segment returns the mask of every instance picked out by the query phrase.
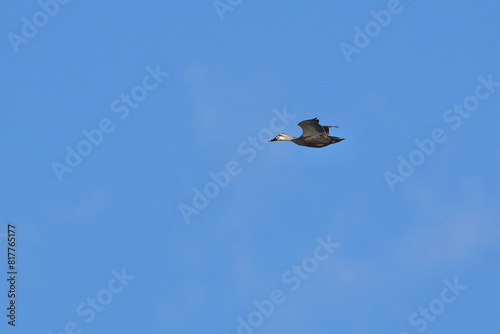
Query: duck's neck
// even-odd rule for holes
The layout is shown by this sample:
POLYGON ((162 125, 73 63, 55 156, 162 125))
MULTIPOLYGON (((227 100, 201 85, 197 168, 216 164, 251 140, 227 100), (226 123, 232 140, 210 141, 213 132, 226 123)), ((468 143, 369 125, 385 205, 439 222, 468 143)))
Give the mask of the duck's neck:
POLYGON ((280 141, 293 141, 291 140, 295 139, 297 138, 286 134, 281 134, 277 140, 280 141))

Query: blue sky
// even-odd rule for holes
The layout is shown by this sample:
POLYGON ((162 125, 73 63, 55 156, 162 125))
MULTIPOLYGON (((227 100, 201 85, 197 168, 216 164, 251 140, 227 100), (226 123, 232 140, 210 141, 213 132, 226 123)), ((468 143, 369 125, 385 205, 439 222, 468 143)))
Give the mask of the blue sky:
POLYGON ((498 40, 500 4, 495 2, 458 4, 454 1, 325 1, 291 3, 227 0, 190 2, 104 3, 45 0, 5 3, 0 22, 2 32, 0 77, 4 104, 0 135, 2 141, 0 235, 2 279, 0 285, 1 333, 398 333, 499 333, 498 275, 500 199, 499 191, 500 51, 498 40), (302 134, 297 122, 316 117, 325 125, 339 125, 332 133, 347 140, 319 150, 284 142, 266 142, 279 131, 296 136, 302 134), (7 324, 7 224, 16 225, 16 329, 7 324))

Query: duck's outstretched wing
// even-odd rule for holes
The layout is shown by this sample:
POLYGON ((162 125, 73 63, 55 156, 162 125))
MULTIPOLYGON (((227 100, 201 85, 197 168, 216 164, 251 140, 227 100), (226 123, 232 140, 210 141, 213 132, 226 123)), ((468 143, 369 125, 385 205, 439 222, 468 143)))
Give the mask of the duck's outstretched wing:
POLYGON ((329 134, 329 129, 332 127, 338 127, 336 126, 323 126, 319 124, 319 120, 316 118, 313 119, 301 121, 298 125, 302 128, 304 137, 313 136, 322 134, 328 136, 329 134))
POLYGON ((303 132, 303 137, 314 136, 321 134, 325 134, 328 135, 329 131, 329 127, 324 127, 319 124, 319 120, 316 118, 313 119, 301 121, 298 125, 302 128, 303 132))

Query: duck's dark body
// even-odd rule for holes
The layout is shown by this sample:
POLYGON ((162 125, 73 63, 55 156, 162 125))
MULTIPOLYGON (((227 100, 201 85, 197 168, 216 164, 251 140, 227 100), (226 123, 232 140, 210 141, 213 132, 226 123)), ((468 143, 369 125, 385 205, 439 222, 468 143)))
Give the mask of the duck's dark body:
POLYGON ((293 142, 298 145, 316 148, 321 148, 341 141, 345 139, 343 138, 342 138, 324 135, 315 135, 317 136, 313 136, 303 137, 303 136, 290 140, 293 142))

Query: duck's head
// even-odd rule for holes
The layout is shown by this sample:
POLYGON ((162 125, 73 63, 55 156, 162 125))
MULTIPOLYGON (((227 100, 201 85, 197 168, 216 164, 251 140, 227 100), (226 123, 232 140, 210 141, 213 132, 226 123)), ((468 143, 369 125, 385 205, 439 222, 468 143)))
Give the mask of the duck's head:
POLYGON ((279 133, 274 139, 269 140, 269 142, 278 141, 291 141, 294 137, 287 135, 283 133, 279 133))

